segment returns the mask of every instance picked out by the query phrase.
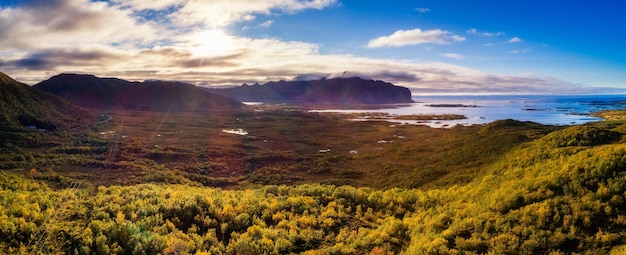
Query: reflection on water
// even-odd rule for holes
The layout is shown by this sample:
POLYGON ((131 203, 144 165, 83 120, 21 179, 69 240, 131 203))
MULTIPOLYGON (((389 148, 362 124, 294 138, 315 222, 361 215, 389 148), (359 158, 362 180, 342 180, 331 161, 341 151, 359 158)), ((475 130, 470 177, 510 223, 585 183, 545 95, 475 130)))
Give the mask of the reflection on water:
POLYGON ((315 110, 319 112, 335 112, 344 113, 367 112, 381 112, 393 115, 438 114, 458 114, 465 115, 468 119, 428 121, 390 120, 392 122, 403 124, 420 124, 435 127, 448 127, 456 125, 466 125, 485 124, 496 120, 509 119, 514 119, 522 121, 530 121, 548 125, 562 125, 583 124, 588 122, 602 120, 588 115, 596 111, 615 109, 626 109, 626 95, 578 95, 556 96, 540 96, 533 95, 529 96, 413 96, 415 103, 394 108, 370 110, 315 110))

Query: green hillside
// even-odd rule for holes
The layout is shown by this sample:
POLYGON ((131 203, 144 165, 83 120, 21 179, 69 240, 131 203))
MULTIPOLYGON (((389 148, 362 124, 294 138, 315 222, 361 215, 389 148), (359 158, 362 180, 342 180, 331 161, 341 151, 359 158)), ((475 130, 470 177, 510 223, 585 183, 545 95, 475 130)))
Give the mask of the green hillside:
POLYGON ((62 98, 40 91, 29 86, 18 82, 3 73, 0 72, 0 129, 4 130, 9 129, 24 129, 29 126, 33 126, 39 129, 54 130, 58 127, 71 127, 83 124, 85 120, 89 118, 89 114, 85 111, 71 104, 62 98))
MULTIPOLYGON (((260 186, 256 188, 230 190, 184 185, 147 184, 90 188, 84 188, 68 182, 63 189, 53 189, 38 180, 40 174, 33 170, 26 177, 5 172, 0 175, 0 250, 6 253, 149 254, 423 254, 622 254, 626 251, 626 216, 624 201, 626 182, 626 148, 621 131, 625 128, 615 123, 577 126, 556 130, 546 135, 524 136, 526 141, 511 148, 473 174, 463 177, 471 179, 439 187, 374 189, 363 187, 306 184, 294 186, 260 186)), ((493 133, 494 129, 507 130, 520 123, 499 122, 478 131, 475 135, 493 133)))

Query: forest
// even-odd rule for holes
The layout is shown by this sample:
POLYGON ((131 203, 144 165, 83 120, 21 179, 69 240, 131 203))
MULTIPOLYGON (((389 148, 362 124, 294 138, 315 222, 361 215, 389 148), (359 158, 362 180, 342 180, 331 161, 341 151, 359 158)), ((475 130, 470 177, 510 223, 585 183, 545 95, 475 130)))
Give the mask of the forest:
POLYGON ((626 137, 626 123, 622 120, 606 121, 577 126, 544 126, 533 123, 504 120, 481 126, 435 129, 409 125, 391 126, 385 122, 350 122, 333 115, 314 114, 279 109, 206 116, 202 119, 186 114, 164 116, 153 113, 111 113, 114 120, 93 125, 89 131, 21 132, 1 132, 0 213, 0 253, 17 254, 620 254, 626 253, 626 137), (249 132, 249 137, 220 132, 228 128, 242 128, 249 132), (318 152, 328 147, 329 153, 318 152))

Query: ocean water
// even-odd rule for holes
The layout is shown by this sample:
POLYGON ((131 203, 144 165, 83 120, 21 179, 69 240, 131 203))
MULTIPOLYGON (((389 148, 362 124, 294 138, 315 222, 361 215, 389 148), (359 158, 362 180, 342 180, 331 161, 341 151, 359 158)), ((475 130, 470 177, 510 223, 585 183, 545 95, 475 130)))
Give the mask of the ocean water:
POLYGON ((466 116, 466 119, 446 121, 442 120, 422 122, 418 121, 396 120, 391 121, 403 124, 414 124, 427 125, 433 127, 450 127, 456 125, 469 125, 484 124, 503 119, 513 119, 521 121, 530 121, 548 125, 573 125, 602 120, 590 115, 591 113, 604 110, 619 109, 626 109, 626 95, 530 95, 526 96, 512 95, 498 95, 496 96, 413 96, 415 103, 402 105, 386 106, 387 108, 372 110, 318 110, 322 112, 353 113, 358 112, 380 112, 392 115, 446 114, 458 114, 466 116))

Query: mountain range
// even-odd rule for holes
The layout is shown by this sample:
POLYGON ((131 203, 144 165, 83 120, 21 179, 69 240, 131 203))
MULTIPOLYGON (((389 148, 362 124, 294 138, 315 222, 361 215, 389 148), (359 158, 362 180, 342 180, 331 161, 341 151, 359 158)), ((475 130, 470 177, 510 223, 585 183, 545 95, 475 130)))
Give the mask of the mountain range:
POLYGON ((351 78, 339 78, 304 81, 287 81, 269 82, 262 85, 258 84, 250 85, 244 84, 241 86, 230 88, 213 89, 208 89, 210 92, 230 97, 242 101, 273 103, 319 104, 379 104, 412 103, 411 94, 410 89, 403 87, 394 85, 390 83, 378 80, 368 80, 357 77, 351 78))
POLYGON ((52 131, 60 127, 67 127, 80 124, 89 117, 89 113, 82 109, 73 105, 69 102, 62 98, 31 87, 27 85, 16 81, 5 74, 0 72, 0 129, 7 130, 28 127, 52 131))
POLYGON ((77 74, 61 74, 52 77, 33 86, 34 88, 60 96, 77 105, 89 108, 153 111, 204 111, 237 109, 244 105, 240 102, 220 95, 210 93, 203 89, 193 85, 179 82, 159 81, 133 82, 115 78, 101 78, 93 75, 77 74))
POLYGON ((412 102, 409 89, 381 81, 356 78, 338 78, 307 81, 286 81, 270 82, 263 85, 256 84, 222 89, 204 89, 187 83, 164 81, 155 81, 135 82, 114 78, 102 78, 86 74, 59 74, 37 84, 32 87, 18 82, 4 74, 0 74, 0 80, 3 86, 0 92, 1 122, 2 127, 31 126, 51 130, 56 128, 57 123, 72 123, 85 116, 87 112, 79 107, 112 110, 168 111, 204 111, 240 109, 243 105, 240 101, 255 101, 271 103, 320 104, 377 104, 408 103, 412 102))

